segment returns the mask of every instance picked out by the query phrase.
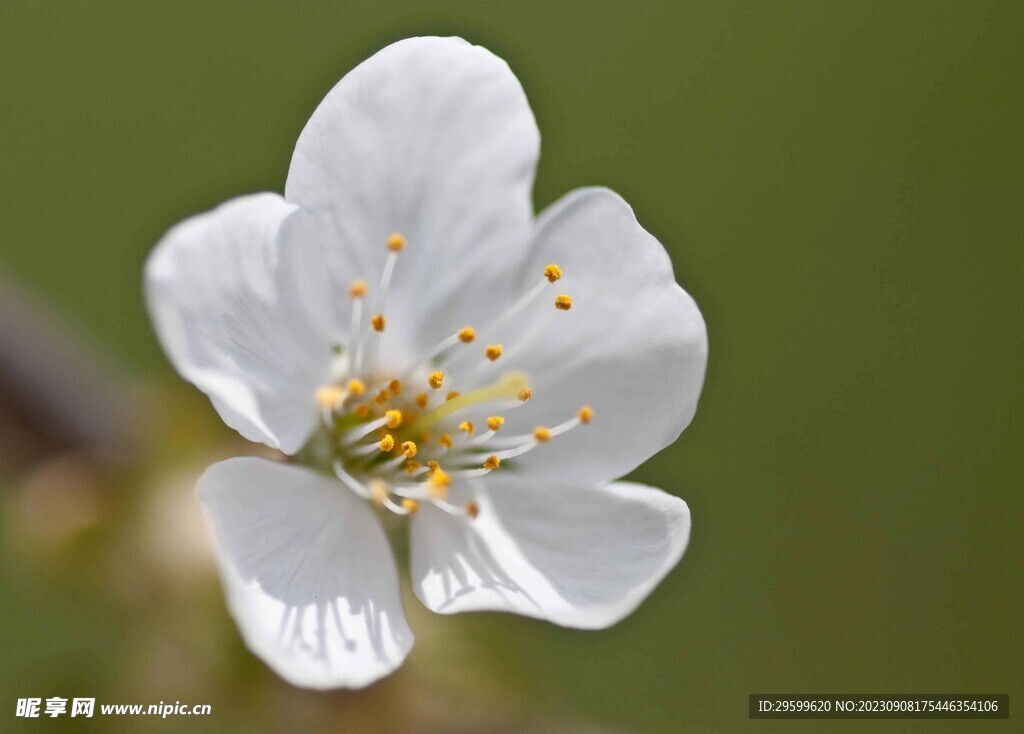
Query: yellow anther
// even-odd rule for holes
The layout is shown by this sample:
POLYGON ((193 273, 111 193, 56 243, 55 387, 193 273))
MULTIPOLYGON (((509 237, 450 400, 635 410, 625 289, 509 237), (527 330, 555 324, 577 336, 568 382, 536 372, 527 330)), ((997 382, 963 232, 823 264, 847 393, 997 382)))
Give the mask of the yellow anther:
POLYGON ((393 252, 398 252, 406 247, 406 240, 400 233, 392 233, 387 240, 387 248, 393 252))
POLYGON ((438 439, 438 443, 442 446, 446 448, 451 448, 453 444, 453 441, 450 434, 445 433, 438 439))
POLYGON ((397 395, 401 392, 402 384, 398 379, 394 379, 389 382, 388 388, 392 394, 397 395))
POLYGON ((484 460, 483 466, 485 469, 492 470, 496 469, 500 466, 501 462, 500 458, 495 455, 491 455, 484 460))
POLYGON ((433 499, 443 499, 447 494, 448 488, 451 483, 451 478, 449 474, 438 467, 431 475, 428 481, 428 494, 433 499))
POLYGON ((418 469, 422 467, 422 465, 419 461, 410 460, 405 463, 405 468, 406 472, 410 475, 414 474, 418 469))
POLYGON ((465 504, 465 509, 466 513, 470 518, 475 520, 479 516, 480 510, 479 506, 475 501, 471 501, 465 504))
POLYGON ((486 419, 487 427, 492 431, 497 431, 503 424, 505 419, 500 416, 491 416, 486 419))
POLYGON ((524 402, 529 401, 532 397, 532 390, 527 386, 523 386, 520 390, 517 395, 518 400, 524 402))
POLYGON ((555 305, 556 309, 566 311, 570 310, 572 306, 572 300, 570 296, 563 294, 556 296, 555 305))
POLYGON ((402 424, 403 418, 402 412, 399 410, 387 410, 385 413, 385 424, 391 429, 397 428, 402 424))
POLYGON ((446 402, 454 399, 458 397, 461 393, 458 391, 449 391, 446 396, 446 402))
POLYGON ((365 393, 366 386, 364 382, 357 378, 351 378, 346 385, 346 389, 349 394, 355 396, 359 396, 365 393))
POLYGON ((429 482, 432 485, 437 486, 448 487, 451 483, 451 476, 438 466, 431 476, 429 482))
POLYGON ((476 337, 475 331, 471 326, 466 326, 458 331, 458 337, 461 342, 466 343, 471 343, 476 337))
POLYGON ((418 451, 416 443, 412 441, 406 441, 401 444, 402 450, 406 457, 410 459, 416 456, 418 451))
POLYGON ((442 386, 444 375, 444 371, 435 371, 429 375, 428 379, 428 383, 430 387, 434 389, 438 389, 442 386))
POLYGON ((353 411, 356 416, 360 418, 366 418, 371 414, 371 410, 369 406, 365 404, 359 404, 353 411))
POLYGON ((339 386, 335 385, 328 385, 317 388, 314 395, 316 403, 323 408, 333 409, 340 405, 344 400, 347 395, 346 391, 339 386))
POLYGON ((373 397, 373 402, 379 405, 382 405, 386 403, 390 397, 388 392, 386 389, 382 389, 378 394, 373 397))
POLYGON ((393 450, 395 445, 395 442, 393 438, 390 434, 385 434, 378 444, 380 451, 387 453, 393 450))
POLYGON ((486 347, 485 354, 488 360, 494 361, 501 357, 503 352, 502 344, 495 344, 486 347))
POLYGON ((384 332, 386 325, 386 318, 381 314, 374 314, 370 320, 372 326, 375 331, 380 332, 384 332))
POLYGON ((439 468, 439 463, 435 460, 429 460, 427 463, 427 472, 428 476, 433 475, 439 468))
POLYGON ((558 281, 562 276, 561 268, 556 264, 552 263, 547 265, 545 268, 544 273, 545 278, 551 283, 558 281))
POLYGON ((465 421, 459 424, 458 429, 472 436, 475 430, 475 427, 473 423, 469 421, 465 421))
POLYGON ((362 280, 357 280, 350 283, 348 291, 351 298, 356 299, 364 297, 367 291, 367 283, 362 280))
POLYGON ((580 408, 578 412, 578 417, 581 423, 586 424, 590 423, 593 418, 594 414, 593 409, 589 406, 584 405, 580 408))
POLYGON ((417 513, 420 507, 420 503, 415 500, 406 498, 401 501, 401 505, 411 516, 417 513))
POLYGON ((432 434, 428 431, 422 431, 419 436, 419 443, 424 444, 430 443, 432 440, 432 434))
POLYGON ((415 398, 415 402, 421 409, 425 409, 427 407, 429 399, 428 395, 425 393, 419 393, 415 398))
POLYGON ((540 443, 547 442, 552 438, 550 430, 547 427, 539 426, 534 430, 533 435, 535 440, 540 443))
POLYGON ((389 492, 387 484, 380 480, 375 479, 370 482, 369 487, 372 501, 378 505, 383 504, 388 497, 389 492))

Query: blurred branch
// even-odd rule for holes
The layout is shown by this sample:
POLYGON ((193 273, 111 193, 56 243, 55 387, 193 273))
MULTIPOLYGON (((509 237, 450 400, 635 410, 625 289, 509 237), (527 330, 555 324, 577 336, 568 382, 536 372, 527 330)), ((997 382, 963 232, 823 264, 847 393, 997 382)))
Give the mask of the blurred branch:
POLYGON ((19 473, 50 457, 72 451, 107 458, 124 450, 130 440, 128 407, 130 393, 125 389, 126 378, 78 334, 59 321, 43 303, 0 273, 0 473, 19 473))

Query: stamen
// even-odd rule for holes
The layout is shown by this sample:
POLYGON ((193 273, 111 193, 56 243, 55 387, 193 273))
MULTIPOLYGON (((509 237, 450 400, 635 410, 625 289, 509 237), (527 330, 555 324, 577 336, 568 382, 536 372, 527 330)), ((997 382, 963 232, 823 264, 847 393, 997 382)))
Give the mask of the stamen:
POLYGON ((451 483, 451 477, 448 473, 438 467, 431 475, 427 483, 428 487, 428 495, 434 499, 442 499, 446 497, 448 489, 451 483))
POLYGON ((551 264, 547 265, 544 271, 544 275, 547 279, 549 283, 554 283, 562 277, 562 272, 560 267, 556 264, 551 264))
POLYGON ((445 400, 447 401, 452 400, 458 397, 461 393, 458 391, 449 391, 446 396, 445 400))
POLYGON ((466 515, 471 519, 475 520, 479 516, 480 510, 479 506, 475 501, 471 501, 466 503, 465 508, 466 515))
POLYGON ((317 388, 314 395, 316 403, 322 408, 328 411, 335 410, 341 407, 349 392, 337 385, 327 385, 317 388))
POLYGON ((440 358, 450 349, 461 342, 468 344, 475 340, 476 334, 472 327, 467 326, 437 342, 427 351, 426 355, 416 360, 413 365, 404 372, 405 379, 409 379, 418 371, 423 369, 440 358))
POLYGON ((445 433, 438 439, 438 443, 442 446, 447 449, 453 447, 453 440, 450 434, 445 433))
POLYGON ((388 237, 387 243, 388 249, 393 252, 398 252, 405 248, 407 243, 404 237, 398 233, 394 233, 388 237))
POLYGON ((532 397, 532 390, 527 386, 523 386, 520 390, 517 395, 517 399, 522 402, 528 402, 532 397))
POLYGON ((394 438, 389 434, 385 434, 378 444, 379 450, 384 453, 390 452, 394 449, 395 443, 394 438))
POLYGON ((464 343, 471 343, 475 338, 475 332, 473 328, 469 326, 466 326, 457 333, 459 340, 464 343))
POLYGON ((400 410, 388 410, 385 414, 384 421, 388 428, 395 429, 402 425, 403 415, 400 410))
POLYGON ((357 280, 350 283, 348 291, 351 298, 354 299, 360 299, 364 297, 367 291, 367 283, 363 280, 357 280))
POLYGON ((534 439, 538 442, 542 443, 550 440, 552 436, 551 430, 543 426, 538 426, 533 433, 534 439))
POLYGON ((371 411, 370 407, 366 404, 360 404, 355 407, 353 412, 357 417, 362 418, 366 418, 371 415, 371 411))
POLYGON ((501 459, 496 455, 491 455, 484 460, 483 466, 485 469, 492 470, 499 468, 501 463, 501 459))
POLYGON ((578 413, 578 417, 581 423, 586 424, 590 423, 593 418, 594 414, 593 409, 589 406, 585 406, 587 405, 581 407, 578 413))
POLYGON ((485 419, 489 429, 494 432, 498 431, 504 422, 504 418, 500 416, 491 416, 485 419))
POLYGON ((487 346, 485 353, 486 358, 491 361, 495 361, 501 357, 503 352, 502 344, 495 344, 487 346))
POLYGON ((444 371, 435 371, 429 375, 428 379, 428 383, 430 387, 434 389, 438 389, 442 386, 444 375, 444 371))
POLYGON ((425 393, 419 393, 415 398, 415 404, 422 409, 426 409, 428 405, 429 399, 428 395, 425 393))
POLYGON ((380 332, 384 332, 386 325, 386 319, 383 314, 378 313, 373 315, 370 320, 372 326, 375 331, 380 332))
POLYGON ((417 455, 418 449, 417 445, 412 441, 406 441, 401 444, 402 450, 405 456, 410 459, 414 458, 417 455))
POLYGON ((555 297, 555 306, 557 310, 567 311, 571 309, 572 305, 572 300, 570 296, 562 294, 555 297))
POLYGON ((464 421, 458 425, 458 429, 466 433, 470 436, 474 435, 475 428, 473 423, 469 421, 464 421))
POLYGON ((388 391, 385 389, 381 389, 378 394, 373 397, 373 402, 379 405, 383 405, 387 403, 390 397, 388 391))
POLYGON ((387 387, 392 394, 397 395, 401 393, 402 387, 402 383, 397 379, 392 379, 387 387))
POLYGON ((414 515, 418 512, 420 507, 420 503, 414 499, 404 498, 401 502, 401 506, 407 511, 409 515, 414 515))
POLYGON ((351 378, 346 385, 346 389, 349 394, 355 396, 360 396, 364 394, 366 389, 365 384, 363 381, 357 378, 351 378))

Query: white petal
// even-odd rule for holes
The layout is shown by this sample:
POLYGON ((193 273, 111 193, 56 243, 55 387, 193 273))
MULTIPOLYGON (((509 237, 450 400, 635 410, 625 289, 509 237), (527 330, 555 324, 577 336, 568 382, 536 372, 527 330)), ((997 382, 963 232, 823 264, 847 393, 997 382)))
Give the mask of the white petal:
POLYGON ((209 467, 197 487, 212 522, 221 574, 230 610, 249 648, 289 683, 309 688, 362 687, 390 673, 401 664, 414 642, 402 610, 396 568, 384 532, 369 506, 334 480, 297 467, 250 457, 231 459, 209 467))
POLYGON ((297 142, 286 186, 286 198, 303 206, 308 235, 326 232, 338 277, 365 276, 373 287, 384 266, 387 236, 397 231, 409 240, 397 266, 388 307, 389 321, 385 349, 404 342, 420 349, 464 325, 462 318, 483 320, 502 306, 501 292, 511 284, 503 271, 525 256, 532 227, 531 187, 539 151, 539 133, 521 85, 503 60, 458 38, 412 38, 388 46, 350 72, 332 89, 314 113, 297 142))
POLYGON ((693 299, 677 285, 668 255, 662 245, 639 225, 629 205, 608 189, 583 189, 566 196, 542 215, 527 272, 533 283, 548 263, 560 264, 564 276, 546 291, 543 300, 498 338, 505 343, 507 365, 526 370, 533 382, 533 400, 508 414, 504 435, 530 431, 536 425, 552 426, 572 418, 583 404, 595 410, 594 422, 570 431, 518 459, 521 471, 530 476, 588 484, 620 477, 675 440, 694 416, 704 377, 707 357, 707 339, 704 321, 693 299), (572 296, 572 309, 564 312, 553 308, 556 293, 572 296))
POLYGON ((169 231, 151 254, 145 269, 146 300, 161 343, 178 371, 210 397, 223 420, 246 437, 292 454, 302 446, 319 419, 313 395, 329 374, 330 354, 326 277, 315 246, 301 240, 289 243, 283 224, 295 208, 276 194, 259 194, 237 198, 210 212, 190 218, 169 231))
POLYGON ((432 507, 423 507, 412 523, 412 577, 417 595, 429 609, 441 613, 489 610, 514 612, 571 627, 592 629, 610 626, 631 613, 678 562, 689 540, 690 514, 684 501, 664 492, 638 484, 619 482, 588 488, 507 480, 489 483, 475 494, 481 510, 475 521, 453 516, 432 507))

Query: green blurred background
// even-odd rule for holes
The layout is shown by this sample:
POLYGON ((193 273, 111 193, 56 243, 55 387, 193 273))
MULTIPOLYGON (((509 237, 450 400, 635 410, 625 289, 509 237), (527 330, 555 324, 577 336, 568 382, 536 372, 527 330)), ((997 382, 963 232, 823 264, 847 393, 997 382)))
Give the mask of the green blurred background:
MULTIPOLYGON (((1023 6, 1017 2, 447 2, 99 2, 2 0, 0 9, 0 276, 25 310, 5 327, 51 344, 26 354, 52 368, 56 385, 10 408, 0 471, 4 540, 0 597, 0 729, 12 725, 16 697, 94 695, 102 702, 211 702, 210 719, 60 721, 58 728, 183 731, 638 732, 822 731, 821 722, 748 722, 746 694, 753 692, 1009 692, 1018 712, 1024 701, 1022 430, 1022 246, 1024 242, 1024 107, 1021 94, 1023 6), (540 123, 543 151, 535 193, 538 210, 580 184, 605 184, 621 192, 671 252, 679 279, 701 305, 710 331, 711 359, 700 411, 684 437, 634 474, 688 499, 695 531, 684 561, 634 616, 606 633, 575 632, 499 614, 436 618, 408 604, 418 643, 402 671, 363 693, 317 694, 288 688, 245 651, 223 607, 190 484, 208 462, 247 449, 172 372, 154 340, 140 298, 140 265, 159 236, 174 222, 243 192, 282 189, 294 140, 319 99, 347 70, 390 41, 417 34, 460 34, 506 58, 522 81, 540 123), (54 401, 98 418, 59 442, 54 401)), ((1009 731, 1011 722, 828 722, 828 731, 1009 731)), ((52 721, 19 722, 40 731, 52 721)))

